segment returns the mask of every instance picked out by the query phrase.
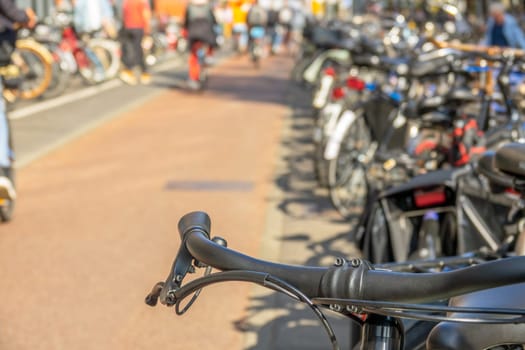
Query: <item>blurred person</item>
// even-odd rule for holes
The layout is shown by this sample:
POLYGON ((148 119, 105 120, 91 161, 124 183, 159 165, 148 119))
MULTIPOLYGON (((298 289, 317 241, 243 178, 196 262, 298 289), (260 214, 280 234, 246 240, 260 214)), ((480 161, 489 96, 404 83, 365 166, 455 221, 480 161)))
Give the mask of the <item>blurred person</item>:
POLYGON ((292 54, 299 52, 299 44, 302 40, 302 34, 307 24, 307 14, 305 10, 305 7, 300 4, 296 4, 294 11, 294 15, 291 24, 292 42, 291 49, 292 54))
POLYGON ((267 33, 270 40, 270 49, 271 47, 270 53, 273 54, 277 53, 279 47, 281 43, 281 37, 278 28, 279 10, 278 6, 277 1, 273 0, 268 11, 267 28, 267 33))
POLYGON ((130 85, 136 85, 138 82, 134 70, 138 67, 140 70, 140 82, 143 84, 149 84, 151 81, 151 76, 147 71, 147 66, 145 60, 144 50, 142 44, 145 35, 149 35, 151 31, 151 17, 152 15, 150 5, 148 0, 123 0, 122 7, 122 22, 123 26, 120 34, 122 47, 122 61, 125 68, 121 71, 120 76, 121 80, 130 85))
MULTIPOLYGON (((14 0, 0 0, 0 29, 1 65, 6 67, 10 62, 10 56, 16 45, 16 39, 17 37, 16 30, 21 24, 32 29, 36 24, 36 16, 32 9, 28 8, 24 10, 19 8, 16 4, 14 0)), ((9 124, 7 117, 5 98, 0 98, 0 199, 7 199, 12 200, 16 198, 16 192, 14 184, 13 165, 14 155, 9 124)), ((0 81, 0 95, 3 95, 3 83, 0 81)))
POLYGON ((278 18, 278 27, 281 33, 282 39, 282 45, 288 49, 292 28, 292 23, 294 18, 295 12, 293 8, 289 4, 288 0, 284 0, 283 4, 279 11, 278 18))
POLYGON ((234 47, 237 52, 243 52, 246 50, 248 41, 247 12, 248 13, 250 6, 249 2, 246 0, 233 0, 232 5, 233 19, 233 23, 232 30, 234 41, 234 47))
POLYGON ((268 21, 268 15, 267 10, 260 5, 258 0, 255 0, 248 12, 247 17, 247 21, 248 29, 255 27, 262 27, 266 28, 268 21))
POLYGON ((232 10, 227 1, 222 0, 215 10, 216 19, 220 28, 221 33, 225 39, 230 39, 231 37, 232 24, 233 20, 233 15, 232 10))
POLYGON ((189 59, 188 88, 197 90, 200 86, 200 79, 201 73, 200 69, 199 52, 204 46, 207 46, 207 56, 211 56, 217 44, 217 37, 215 29, 217 22, 211 4, 206 0, 191 0, 187 7, 184 22, 184 27, 187 33, 187 37, 189 41, 190 52, 189 59))
POLYGON ((55 0, 55 8, 57 12, 73 13, 73 5, 72 0, 55 0))
POLYGON ((73 20, 75 29, 79 35, 90 34, 103 31, 110 37, 116 37, 116 33, 113 8, 110 0, 72 0, 73 8, 73 20))
POLYGON ((378 1, 374 0, 368 2, 366 11, 368 15, 380 16, 383 9, 383 7, 381 3, 378 1))
POLYGON ((263 42, 266 35, 266 28, 268 21, 268 14, 266 9, 260 4, 258 0, 254 0, 254 2, 250 8, 247 15, 247 21, 249 37, 249 44, 248 42, 249 51, 255 63, 258 64, 259 60, 263 55, 264 50, 263 47, 263 42))
POLYGON ((322 19, 320 18, 324 17, 325 11, 325 1, 323 0, 311 0, 311 12, 313 16, 317 19, 322 19))
POLYGON ((518 48, 525 49, 525 36, 516 19, 511 15, 506 13, 506 9, 504 4, 498 1, 491 3, 489 9, 490 17, 488 21, 484 39, 483 39, 482 44, 490 46, 494 46, 518 48))

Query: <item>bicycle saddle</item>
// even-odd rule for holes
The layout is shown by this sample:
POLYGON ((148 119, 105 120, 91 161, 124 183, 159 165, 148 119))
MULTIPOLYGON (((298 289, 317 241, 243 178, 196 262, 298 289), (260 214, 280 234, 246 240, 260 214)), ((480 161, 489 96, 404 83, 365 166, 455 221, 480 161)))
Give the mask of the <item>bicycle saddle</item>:
POLYGON ((409 60, 405 58, 392 58, 385 56, 379 56, 374 54, 368 53, 354 53, 353 57, 353 61, 355 65, 367 67, 373 67, 381 70, 387 72, 395 72, 399 73, 399 67, 403 65, 407 66, 409 64, 409 60))
POLYGON ((355 39, 350 38, 346 38, 348 39, 343 39, 338 42, 337 47, 337 48, 347 50, 353 52, 351 51, 355 51, 358 45, 358 44, 355 39))
POLYGON ((433 111, 424 114, 421 116, 421 120, 423 124, 423 126, 431 127, 435 126, 439 126, 444 128, 448 128, 452 126, 452 123, 453 119, 449 114, 437 111, 433 111))
POLYGON ((457 170, 458 169, 441 169, 424 174, 412 177, 411 179, 400 185, 392 187, 380 193, 380 198, 384 198, 390 196, 400 194, 406 192, 411 192, 415 189, 423 189, 430 188, 438 186, 453 186, 454 176, 457 170))
POLYGON ((477 94, 473 93, 471 89, 463 88, 454 88, 448 93, 446 98, 448 103, 458 103, 460 104, 470 102, 474 102, 479 101, 479 97, 477 94))
POLYGON ((426 61, 421 61, 417 60, 412 62, 410 68, 410 75, 413 77, 418 78, 426 76, 440 75, 451 71, 451 58, 447 57, 442 57, 434 58, 430 60, 426 61))
POLYGON ((425 114, 433 112, 437 110, 444 105, 446 101, 443 96, 432 96, 428 97, 425 97, 419 100, 413 100, 408 102, 405 108, 404 113, 407 118, 414 119, 419 119, 425 114))
POLYGON ((496 151, 494 161, 494 166, 504 173, 514 177, 514 181, 518 181, 522 182, 525 181, 525 144, 515 143, 510 143, 503 146, 496 151))
MULTIPOLYGON (((432 330, 427 340, 427 350, 485 349, 504 344, 525 344, 525 324, 469 324, 446 322, 441 322, 432 330)), ((481 307, 514 308, 525 308, 525 284, 518 284, 496 288, 473 293, 451 299, 449 305, 457 307, 481 307)), ((472 318, 477 316, 472 314, 452 314, 456 317, 467 317, 472 318)), ((483 315, 484 319, 489 316, 483 315)), ((497 317, 502 318, 498 314, 497 317)))
POLYGON ((492 187, 499 186, 505 188, 513 188, 513 182, 511 177, 501 172, 495 165, 495 151, 487 151, 478 159, 477 164, 477 170, 486 177, 489 181, 492 187))

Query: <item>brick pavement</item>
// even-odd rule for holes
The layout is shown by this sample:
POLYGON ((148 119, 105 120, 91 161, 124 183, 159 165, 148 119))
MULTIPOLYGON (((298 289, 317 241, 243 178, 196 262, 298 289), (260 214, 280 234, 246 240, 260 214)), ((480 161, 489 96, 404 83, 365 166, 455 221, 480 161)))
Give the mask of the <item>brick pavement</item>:
MULTIPOLYGON (((261 256, 267 259, 285 263, 315 266, 330 266, 337 257, 355 257, 359 254, 351 240, 351 224, 343 221, 330 202, 327 190, 318 188, 315 177, 313 158, 314 149, 312 140, 314 121, 309 110, 310 95, 303 89, 290 84, 287 99, 291 108, 283 126, 282 137, 268 211, 265 233, 262 244, 261 256)), ((256 287, 252 292, 250 305, 246 317, 238 320, 236 326, 246 334, 245 349, 256 350, 283 349, 325 349, 330 348, 329 340, 318 320, 308 308, 287 297, 256 287)), ((333 314, 326 313, 335 330, 342 349, 347 348, 350 341, 350 322, 333 314)))
MULTIPOLYGON (((192 310, 181 319, 165 308, 150 309, 143 304, 143 298, 153 283, 165 277, 178 245, 176 222, 186 211, 201 209, 211 213, 214 233, 226 237, 232 247, 248 254, 282 262, 317 265, 331 263, 335 256, 350 256, 356 252, 348 241, 349 224, 341 221, 329 203, 325 192, 316 189, 313 173, 310 139, 312 120, 305 109, 308 99, 305 93, 286 83, 291 61, 279 57, 265 62, 261 71, 254 70, 244 59, 236 58, 213 70, 210 90, 201 95, 192 95, 176 89, 155 95, 141 106, 125 112, 104 125, 25 167, 19 177, 21 198, 14 223, 0 226, 0 275, 4 279, 0 292, 0 349, 151 349, 160 347, 178 349, 311 349, 328 348, 327 338, 309 311, 285 298, 241 283, 207 288, 192 310), (198 190, 188 180, 235 184, 228 190, 198 190)), ((347 342, 347 320, 335 320, 336 330, 343 343, 347 342)))
POLYGON ((143 299, 154 283, 165 278, 179 244, 176 226, 180 216, 191 210, 207 210, 213 218, 214 233, 226 236, 237 249, 256 255, 259 250, 267 203, 282 122, 287 110, 285 96, 290 59, 278 58, 265 62, 262 70, 254 70, 247 58, 235 58, 211 71, 210 89, 202 95, 190 94, 175 88, 177 84, 165 86, 166 91, 155 95, 140 106, 126 112, 24 167, 18 175, 19 199, 14 222, 0 226, 0 301, 0 350, 117 349, 153 349, 157 348, 192 349, 238 349, 243 347, 243 336, 231 323, 243 316, 251 286, 234 284, 206 289, 192 311, 183 318, 177 318, 170 308, 147 308, 143 299), (244 182, 252 185, 246 190, 220 190, 178 189, 172 185, 178 181, 244 182))

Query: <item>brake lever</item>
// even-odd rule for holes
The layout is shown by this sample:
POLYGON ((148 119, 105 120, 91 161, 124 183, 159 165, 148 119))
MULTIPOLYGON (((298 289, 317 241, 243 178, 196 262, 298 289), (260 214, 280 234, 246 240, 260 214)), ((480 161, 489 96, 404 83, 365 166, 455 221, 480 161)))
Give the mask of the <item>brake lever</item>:
MULTIPOLYGON (((145 303, 150 306, 155 307, 160 298, 161 303, 168 306, 174 306, 178 301, 175 292, 181 288, 183 280, 188 273, 194 273, 195 269, 194 265, 201 268, 206 267, 206 274, 210 274, 211 270, 208 266, 195 260, 188 250, 183 242, 180 247, 177 255, 174 261, 169 275, 165 282, 159 282, 154 286, 152 290, 145 299, 145 303)), ((224 247, 228 246, 226 240, 220 237, 214 237, 212 241, 224 247)), ((195 299, 200 293, 200 292, 196 294, 195 299)), ((192 302, 187 306, 191 306, 192 302)))
POLYGON ((169 274, 160 292, 159 297, 161 303, 168 306, 172 306, 177 302, 173 292, 181 288, 182 282, 188 272, 194 272, 193 262, 193 258, 192 256, 186 247, 185 241, 183 241, 180 247, 169 274))
POLYGON ((152 291, 146 296, 145 301, 146 304, 152 307, 156 307, 161 292, 164 287, 165 282, 158 282, 152 289, 152 291))
POLYGON ((185 246, 183 242, 174 261, 169 275, 166 281, 156 283, 149 294, 145 297, 145 303, 150 306, 153 307, 157 305, 159 298, 161 303, 170 306, 174 305, 177 302, 173 292, 180 289, 183 280, 187 273, 193 273, 195 270, 192 264, 193 258, 185 246))

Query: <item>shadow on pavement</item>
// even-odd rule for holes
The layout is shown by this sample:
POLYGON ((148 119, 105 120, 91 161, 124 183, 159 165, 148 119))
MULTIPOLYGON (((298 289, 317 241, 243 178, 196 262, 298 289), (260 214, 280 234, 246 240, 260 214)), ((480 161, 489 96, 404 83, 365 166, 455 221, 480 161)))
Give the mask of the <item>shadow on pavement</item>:
MULTIPOLYGON (((278 238, 279 262, 315 266, 331 266, 337 257, 351 258, 360 255, 352 242, 351 231, 351 224, 343 220, 333 207, 328 197, 327 191, 318 188, 314 171, 312 135, 314 120, 308 106, 310 99, 307 92, 294 85, 290 85, 288 103, 293 109, 293 113, 288 122, 287 131, 283 134, 281 161, 283 165, 278 172, 275 181, 281 195, 277 205, 283 216, 283 234, 278 238)), ((234 323, 236 329, 246 334, 246 349, 253 350, 286 349, 326 349, 331 348, 328 336, 313 312, 304 304, 298 302, 282 294, 262 290, 253 296, 246 311, 247 316, 234 323)), ((358 338, 359 328, 350 320, 330 312, 325 313, 336 333, 341 348, 351 348, 351 344, 358 338)))
MULTIPOLYGON (((247 62, 233 59, 225 69, 220 69, 210 68, 207 85, 203 92, 206 94, 212 94, 220 98, 224 98, 230 100, 244 101, 248 103, 254 102, 276 104, 281 104, 283 100, 281 90, 272 87, 287 85, 289 80, 265 74, 268 72, 263 68, 257 69, 247 62), (258 72, 266 72, 263 76, 258 72), (231 62, 236 65, 232 67, 231 62)), ((187 71, 178 71, 164 72, 160 75, 156 76, 153 83, 155 87, 186 91, 187 71)))
MULTIPOLYGON (((237 321, 234 325, 237 330, 243 332, 257 333, 257 343, 247 345, 246 350, 286 350, 294 349, 309 350, 328 349, 332 348, 329 336, 310 308, 282 294, 271 294, 258 297, 252 299, 252 306, 246 311, 251 315, 237 321), (279 315, 275 318, 261 327, 255 326, 252 322, 252 318, 262 317, 270 312, 279 315), (279 309, 272 309, 269 305, 280 305, 279 309)), ((333 314, 325 313, 336 334, 341 349, 350 349, 351 339, 355 338, 352 332, 359 332, 359 328, 350 321, 333 314)))
POLYGON ((314 214, 332 222, 342 223, 346 222, 341 216, 336 213, 326 190, 319 188, 314 170, 314 151, 313 136, 314 118, 308 105, 310 100, 309 93, 292 84, 288 103, 293 107, 293 114, 291 118, 290 130, 285 139, 282 140, 281 145, 285 154, 282 159, 285 163, 285 169, 277 177, 275 181, 280 190, 286 195, 278 207, 286 215, 298 218, 304 218, 314 214))
POLYGON ((279 89, 274 89, 275 86, 282 86, 288 84, 288 80, 276 77, 266 76, 239 76, 223 74, 212 72, 209 77, 208 87, 207 91, 221 97, 250 102, 277 104, 282 101, 282 96, 279 89))

